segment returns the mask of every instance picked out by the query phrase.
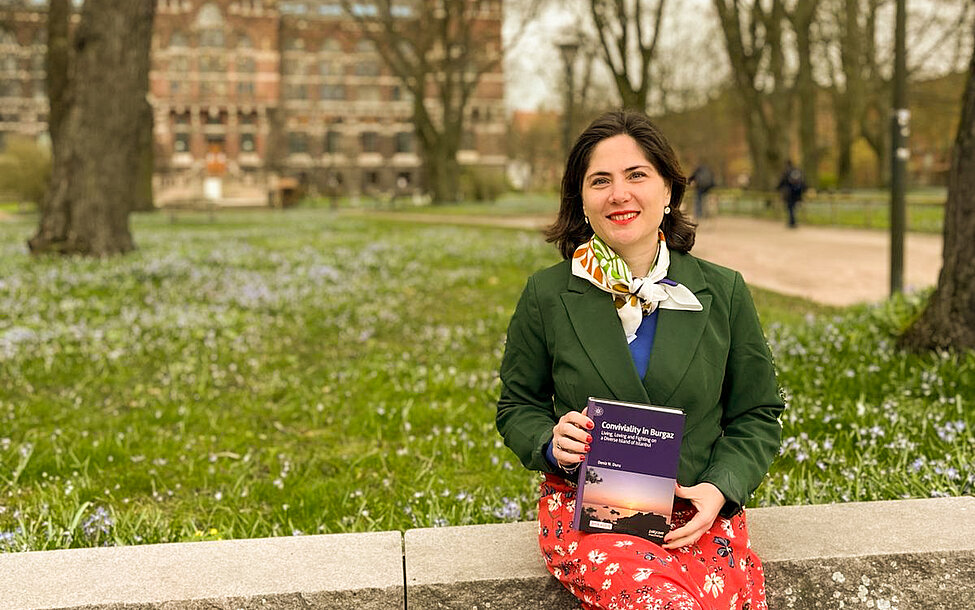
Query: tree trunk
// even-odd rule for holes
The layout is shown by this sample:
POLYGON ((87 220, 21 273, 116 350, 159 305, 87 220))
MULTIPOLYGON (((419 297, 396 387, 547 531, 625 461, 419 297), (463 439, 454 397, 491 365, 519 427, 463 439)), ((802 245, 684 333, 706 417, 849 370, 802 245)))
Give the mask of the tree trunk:
POLYGON ((833 102, 836 143, 836 168, 838 185, 843 188, 850 188, 852 181, 852 148, 854 136, 854 121, 850 101, 849 80, 845 91, 834 91, 833 102))
POLYGON ((153 114, 151 104, 145 99, 143 105, 144 116, 141 121, 141 129, 139 141, 139 166, 137 176, 137 185, 134 191, 131 211, 151 211, 155 209, 153 202, 152 180, 154 168, 153 114))
MULTIPOLYGON (((86 0, 72 43, 71 69, 68 73, 68 100, 55 135, 55 156, 49 197, 42 211, 38 232, 28 243, 33 253, 51 252, 103 256, 129 251, 135 248, 127 222, 140 184, 141 145, 146 117, 145 100, 148 89, 149 52, 155 6, 154 0, 129 0, 121 3, 110 0, 86 0)), ((62 95, 62 89, 50 91, 52 100, 62 95)))
POLYGON ((799 64, 796 86, 799 99, 799 133, 802 156, 802 166, 807 185, 818 186, 818 173, 819 155, 816 130, 817 106, 817 90, 813 75, 811 28, 817 10, 818 0, 808 0, 797 5, 791 17, 796 35, 796 41, 799 64))
POLYGON ((899 341, 902 346, 917 351, 937 349, 975 350, 975 48, 973 50, 963 101, 961 118, 952 154, 948 196, 945 208, 943 265, 935 291, 922 315, 905 333, 899 341))
POLYGON ((740 96, 750 156, 753 164, 750 188, 772 190, 776 183, 776 172, 784 165, 785 153, 788 149, 788 128, 792 103, 792 89, 786 85, 785 67, 781 31, 785 13, 781 0, 774 0, 769 11, 763 11, 758 2, 749 10, 737 1, 714 0, 721 24, 735 85, 740 96), (767 71, 758 72, 764 64, 768 66, 767 71), (743 20, 747 20, 747 27, 742 27, 743 20))

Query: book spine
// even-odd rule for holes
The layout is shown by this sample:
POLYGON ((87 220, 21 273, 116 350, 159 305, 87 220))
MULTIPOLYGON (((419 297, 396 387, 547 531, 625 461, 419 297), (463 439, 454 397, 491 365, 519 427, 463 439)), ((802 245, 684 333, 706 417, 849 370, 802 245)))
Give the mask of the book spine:
MULTIPOLYGON (((583 512, 582 502, 584 495, 584 489, 586 481, 586 476, 589 459, 589 454, 586 455, 577 472, 577 488, 575 498, 575 507, 572 527, 578 531, 583 531, 581 525, 581 519, 583 512)), ((587 408, 592 408, 593 400, 589 399, 587 403, 587 408)))

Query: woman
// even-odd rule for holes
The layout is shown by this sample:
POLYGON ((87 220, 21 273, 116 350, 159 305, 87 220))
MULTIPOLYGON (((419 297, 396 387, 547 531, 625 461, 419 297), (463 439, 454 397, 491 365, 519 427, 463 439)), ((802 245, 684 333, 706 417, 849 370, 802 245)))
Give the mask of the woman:
POLYGON ((617 110, 595 120, 572 147, 563 180, 560 212, 548 235, 566 260, 530 277, 510 323, 501 370, 502 388, 496 423, 507 444, 527 468, 545 473, 539 506, 540 545, 548 569, 581 601, 584 608, 766 608, 761 562, 750 549, 743 506, 764 477, 781 441, 778 417, 783 409, 768 348, 751 298, 739 273, 698 259, 688 254, 694 242, 694 227, 679 210, 686 183, 672 147, 644 114, 617 110), (592 423, 583 409, 589 396, 682 408, 686 416, 671 529, 661 546, 637 537, 612 533, 587 534, 571 529, 575 500, 576 470, 590 447, 592 423))

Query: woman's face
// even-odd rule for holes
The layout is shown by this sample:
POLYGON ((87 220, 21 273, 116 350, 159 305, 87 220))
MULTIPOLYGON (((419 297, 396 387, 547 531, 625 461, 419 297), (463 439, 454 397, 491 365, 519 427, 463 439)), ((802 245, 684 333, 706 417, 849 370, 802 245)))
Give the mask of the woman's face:
POLYGON ((647 273, 656 254, 658 231, 671 195, 669 187, 631 136, 623 134, 607 138, 594 147, 582 184, 583 208, 595 233, 626 261, 636 276, 647 273))

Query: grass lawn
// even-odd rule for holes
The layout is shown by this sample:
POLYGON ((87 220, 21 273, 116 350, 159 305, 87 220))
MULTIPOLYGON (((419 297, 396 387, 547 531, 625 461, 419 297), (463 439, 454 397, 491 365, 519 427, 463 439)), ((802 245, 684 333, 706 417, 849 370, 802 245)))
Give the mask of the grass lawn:
MULTIPOLYGON (((212 224, 188 214, 173 225, 161 214, 133 218, 138 251, 116 260, 29 259, 24 243, 35 228, 30 216, 0 223, 0 551, 388 529, 532 519, 537 482, 502 444, 493 424, 505 327, 529 272, 557 261, 557 253, 533 232, 386 222, 333 214, 323 208, 222 214, 212 224)), ((764 505, 970 494, 975 470, 975 421, 969 401, 975 393, 975 355, 904 356, 892 348, 892 334, 919 309, 916 301, 838 311, 755 289, 788 402, 782 454, 753 502, 764 505)))

